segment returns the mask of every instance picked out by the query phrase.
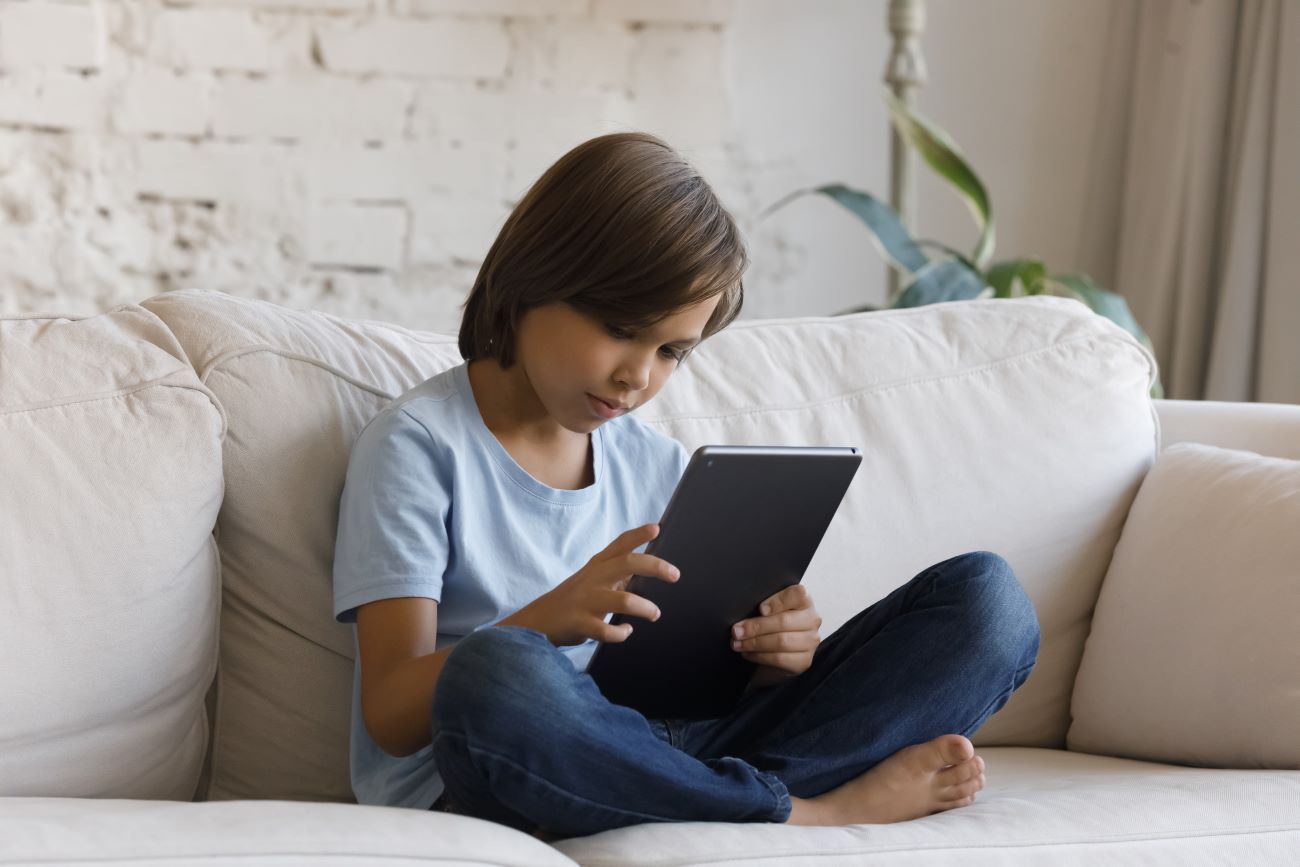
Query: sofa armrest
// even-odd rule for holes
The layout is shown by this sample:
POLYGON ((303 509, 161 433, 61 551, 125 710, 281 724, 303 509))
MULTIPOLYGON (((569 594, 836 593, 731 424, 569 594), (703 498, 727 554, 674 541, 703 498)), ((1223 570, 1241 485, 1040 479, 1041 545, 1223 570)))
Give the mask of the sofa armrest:
POLYGON ((1290 459, 1300 459, 1300 405, 1290 404, 1158 399, 1154 401, 1161 430, 1161 447, 1184 441, 1203 443, 1220 447, 1246 450, 1269 456, 1290 459))

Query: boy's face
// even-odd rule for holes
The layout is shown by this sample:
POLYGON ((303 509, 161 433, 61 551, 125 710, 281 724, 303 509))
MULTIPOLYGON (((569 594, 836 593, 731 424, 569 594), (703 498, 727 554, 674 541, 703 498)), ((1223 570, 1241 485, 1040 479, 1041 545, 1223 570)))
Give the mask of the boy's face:
POLYGON ((570 431, 588 433, 607 421, 651 400, 679 365, 678 359, 700 340, 702 332, 722 297, 717 295, 670 315, 648 329, 638 333, 622 333, 561 302, 528 310, 516 331, 516 355, 538 397, 552 417, 570 431), (612 408, 600 402, 605 401, 622 407, 612 408))

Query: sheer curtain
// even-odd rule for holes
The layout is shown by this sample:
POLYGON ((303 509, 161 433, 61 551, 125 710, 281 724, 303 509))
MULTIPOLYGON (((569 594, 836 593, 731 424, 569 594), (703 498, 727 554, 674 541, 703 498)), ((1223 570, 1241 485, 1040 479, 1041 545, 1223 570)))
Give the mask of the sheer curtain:
POLYGON ((1156 348, 1167 398, 1300 403, 1300 133, 1300 3, 1293 0, 1144 0, 1137 12, 1122 190, 1116 238, 1115 289, 1124 296, 1156 348))

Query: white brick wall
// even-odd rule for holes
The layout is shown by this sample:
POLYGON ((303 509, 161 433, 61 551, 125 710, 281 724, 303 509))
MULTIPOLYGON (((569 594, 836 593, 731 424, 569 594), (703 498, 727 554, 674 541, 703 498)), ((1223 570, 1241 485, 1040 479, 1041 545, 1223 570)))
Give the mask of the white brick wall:
POLYGON ((691 23, 703 21, 724 24, 730 20, 734 12, 735 0, 595 0, 595 14, 597 18, 621 20, 691 23))
POLYGON ((96 69, 102 65, 104 48, 104 29, 99 9, 91 6, 30 0, 31 2, 7 4, 0 33, 0 62, 7 70, 32 66, 61 68, 96 69))
MULTIPOLYGON (((862 227, 826 199, 802 199, 759 223, 759 212, 792 191, 838 180, 884 195, 888 188, 888 120, 878 93, 888 51, 886 0, 446 0, 0 0, 0 315, 37 310, 84 314, 174 288, 204 286, 304 307, 453 331, 478 265, 509 210, 542 170, 574 143, 604 132, 641 128, 661 135, 696 163, 740 221, 753 259, 746 281, 745 316, 824 314, 884 298, 884 266, 862 227)), ((1122 201, 1122 149, 1094 145, 1122 138, 1125 81, 1112 75, 1115 24, 1128 0, 1071 2, 931 0, 923 43, 930 75, 917 104, 956 138, 990 190, 998 217, 998 256, 1041 255, 1056 271, 1085 270, 1108 286, 1115 259, 1114 208, 1082 208, 1078 190, 1105 204, 1122 201), (1067 46, 1073 63, 1024 68, 1025 33, 1037 44, 1067 46)), ((949 188, 918 164, 919 235, 959 247, 975 243, 970 215, 949 188)))
POLYGON ((424 77, 499 78, 505 74, 510 48, 508 32, 500 19, 399 19, 393 18, 352 20, 337 18, 320 23, 315 30, 322 63, 327 70, 345 73, 424 77))
POLYGON ((149 36, 144 58, 151 63, 179 70, 220 70, 270 72, 309 66, 310 28, 308 22, 291 14, 261 14, 239 9, 181 7, 161 10, 149 22, 149 36))
POLYGON ((326 205, 311 211, 306 253, 309 260, 320 265, 397 270, 403 263, 407 216, 404 207, 388 205, 326 205))
POLYGON ((122 82, 117 107, 110 113, 113 132, 127 134, 146 133, 198 137, 208 132, 211 112, 212 77, 202 74, 189 74, 168 69, 149 68, 129 74, 122 82))
POLYGON ((265 78, 226 77, 219 82, 213 99, 212 132, 218 138, 264 139, 286 139, 298 142, 331 141, 381 141, 401 139, 413 87, 406 82, 391 80, 330 79, 323 76, 290 74, 283 77, 265 78))
POLYGON ((0 124, 43 131, 100 130, 106 125, 108 114, 106 100, 108 90, 102 77, 91 75, 86 76, 62 71, 26 71, 13 72, 0 78, 0 124))
POLYGON ((85 314, 175 288, 205 286, 308 308, 454 331, 473 275, 511 207, 542 170, 568 148, 595 134, 631 128, 657 132, 700 164, 730 207, 742 214, 756 210, 738 153, 722 66, 723 42, 735 10, 728 0, 104 0, 0 0, 0 219, 0 315, 37 311, 85 314))

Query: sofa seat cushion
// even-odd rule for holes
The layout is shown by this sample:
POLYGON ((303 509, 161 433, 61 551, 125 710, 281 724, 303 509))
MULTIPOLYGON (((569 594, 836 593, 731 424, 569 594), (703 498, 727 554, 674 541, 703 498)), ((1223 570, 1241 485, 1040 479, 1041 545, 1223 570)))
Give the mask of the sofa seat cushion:
POLYGON ((640 825, 552 844, 585 867, 673 867, 708 863, 711 867, 769 864, 785 867, 870 864, 1039 865, 1090 867, 1099 863, 1186 863, 1291 864, 1300 850, 1300 771, 1208 770, 1036 748, 990 747, 978 751, 986 760, 986 785, 973 804, 903 823, 833 827, 707 823, 640 825))
POLYGON ((334 867, 358 867, 388 863, 406 865, 517 865, 521 867, 572 865, 572 861, 535 837, 494 823, 467 817, 405 809, 341 804, 251 800, 203 803, 133 800, 42 798, 0 798, 0 864, 85 864, 150 867, 158 865, 330 865, 334 867))
POLYGON ((124 305, 90 317, 35 315, 0 319, 0 611, 0 796, 38 796, 191 799, 209 738, 203 698, 215 671, 220 578, 217 551, 212 534, 222 495, 221 443, 225 420, 175 338, 158 317, 137 305, 124 305))

